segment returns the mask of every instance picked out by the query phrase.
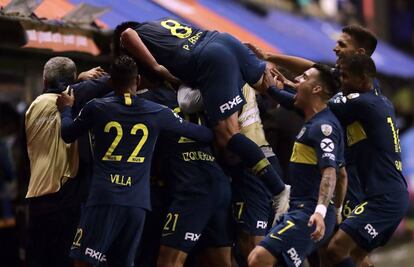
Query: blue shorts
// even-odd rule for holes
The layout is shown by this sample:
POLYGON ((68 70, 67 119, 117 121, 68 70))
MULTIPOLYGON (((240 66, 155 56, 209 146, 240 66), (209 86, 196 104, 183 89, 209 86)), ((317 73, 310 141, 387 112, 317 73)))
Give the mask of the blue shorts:
POLYGON ((311 201, 302 202, 298 201, 293 201, 289 212, 282 217, 281 220, 259 244, 271 253, 277 260, 279 264, 283 264, 288 267, 294 267, 299 266, 303 263, 305 258, 322 245, 327 243, 332 236, 334 231, 336 221, 334 207, 330 204, 325 219, 325 234, 323 239, 318 242, 314 242, 311 238, 311 233, 315 230, 315 226, 308 227, 308 222, 310 217, 313 213, 317 202, 311 201))
POLYGON ((79 225, 71 248, 70 255, 73 258, 90 263, 97 266, 123 266, 127 267, 134 266, 134 260, 141 236, 145 220, 146 212, 144 209, 140 208, 116 205, 98 205, 84 208, 82 212, 79 225))
POLYGON ((188 253, 193 249, 195 245, 200 243, 202 247, 225 247, 232 246, 231 219, 231 197, 230 184, 227 178, 226 182, 216 180, 216 184, 208 194, 193 194, 190 199, 187 195, 183 197, 175 196, 170 206, 162 229, 161 244, 188 253))
MULTIPOLYGON (((232 180, 232 190, 233 216, 239 229, 253 236, 265 236, 269 231, 274 214, 271 201, 272 195, 261 179, 253 174, 249 169, 238 166, 230 169, 232 180)), ((277 158, 275 156, 268 158, 273 167, 280 177, 282 172, 277 158)))
POLYGON ((202 49, 198 55, 196 72, 198 76, 196 80, 196 85, 201 91, 208 119, 213 125, 222 120, 228 117, 242 108, 245 102, 241 89, 245 83, 252 85, 258 82, 265 70, 266 63, 258 59, 255 54, 237 39, 230 35, 225 33, 220 33, 207 44, 202 49))
POLYGON ((365 199, 361 204, 356 207, 348 218, 341 223, 339 227, 351 237, 357 244, 361 248, 369 252, 378 247, 385 245, 392 235, 405 215, 408 209, 409 200, 407 191, 399 192, 385 194, 365 199))
POLYGON ((342 218, 344 219, 348 217, 352 212, 357 205, 361 203, 364 198, 365 198, 358 178, 357 177, 357 173, 356 166, 354 165, 347 165, 346 168, 348 175, 348 187, 344 201, 342 213, 342 218))

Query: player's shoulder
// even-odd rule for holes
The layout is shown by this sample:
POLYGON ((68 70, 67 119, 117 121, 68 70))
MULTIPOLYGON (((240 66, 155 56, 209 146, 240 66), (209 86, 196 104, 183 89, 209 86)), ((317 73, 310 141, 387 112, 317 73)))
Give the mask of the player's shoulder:
POLYGON ((310 129, 311 134, 314 135, 329 136, 335 133, 342 133, 342 130, 341 125, 339 121, 332 111, 328 108, 326 108, 318 114, 312 122, 310 129))
POLYGON ((147 99, 141 97, 137 97, 136 100, 136 105, 143 111, 148 112, 152 112, 157 113, 155 112, 160 112, 166 109, 170 109, 166 106, 147 99))

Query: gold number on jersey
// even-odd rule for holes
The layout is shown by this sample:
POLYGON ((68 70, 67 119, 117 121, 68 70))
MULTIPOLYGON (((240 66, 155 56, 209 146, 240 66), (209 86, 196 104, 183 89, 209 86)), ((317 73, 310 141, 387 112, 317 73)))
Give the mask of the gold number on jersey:
POLYGON ((74 239, 72 246, 75 247, 80 247, 81 245, 80 241, 81 241, 83 233, 83 232, 82 228, 77 228, 77 229, 74 239))
POLYGON ((111 129, 111 128, 115 128, 117 134, 114 140, 110 146, 102 159, 102 160, 107 161, 121 161, 122 157, 122 155, 112 155, 113 152, 118 145, 123 135, 123 132, 122 127, 119 122, 114 121, 110 121, 112 122, 109 122, 105 125, 104 132, 109 133, 111 129))
MULTIPOLYGON (((105 125, 104 132, 109 133, 111 128, 115 128, 117 134, 114 140, 106 152, 102 159, 104 161, 122 161, 122 155, 112 155, 112 154, 118 145, 121 140, 123 135, 123 131, 122 127, 120 123, 115 121, 110 121, 105 125)), ((148 129, 146 125, 141 123, 133 126, 131 130, 131 135, 136 135, 137 131, 140 130, 144 133, 137 145, 128 159, 127 162, 136 163, 141 163, 145 161, 145 157, 138 157, 138 155, 148 138, 148 129)))
POLYGON ((148 129, 146 125, 140 123, 135 125, 134 126, 131 131, 131 132, 132 135, 136 135, 137 131, 140 130, 143 132, 143 135, 141 139, 130 156, 127 161, 129 162, 133 162, 140 163, 144 162, 145 158, 146 157, 139 157, 137 156, 145 143, 147 141, 148 135, 148 129))
POLYGON ((171 34, 172 35, 182 39, 190 37, 192 33, 192 28, 185 26, 182 25, 178 22, 174 20, 170 19, 164 21, 162 21, 161 24, 163 27, 170 30, 171 34))
POLYGON ((395 151, 396 152, 398 153, 401 152, 400 142, 399 137, 399 130, 394 128, 394 123, 391 117, 387 117, 387 123, 390 124, 391 129, 393 136, 395 151))
POLYGON ((177 222, 179 217, 179 214, 175 213, 168 213, 167 215, 167 219, 165 224, 163 228, 163 230, 167 231, 172 230, 170 231, 175 231, 177 222), (171 228, 169 225, 171 221, 172 223, 171 228))
POLYGON ((293 221, 287 220, 287 225, 276 233, 279 235, 280 235, 284 233, 286 231, 291 228, 296 224, 292 222, 293 221))
POLYGON ((365 202, 361 204, 356 207, 353 212, 354 214, 358 215, 364 212, 365 208, 365 207, 368 203, 369 202, 365 202))

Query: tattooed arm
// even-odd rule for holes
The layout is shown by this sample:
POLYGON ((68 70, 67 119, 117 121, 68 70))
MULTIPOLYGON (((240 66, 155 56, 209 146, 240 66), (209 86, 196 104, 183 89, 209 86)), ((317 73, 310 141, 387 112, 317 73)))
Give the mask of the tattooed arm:
POLYGON ((322 170, 322 178, 320 184, 318 203, 314 213, 310 218, 308 226, 316 225, 315 231, 311 234, 311 238, 315 241, 320 241, 323 237, 325 233, 325 228, 324 219, 326 212, 328 206, 332 198, 333 194, 335 190, 336 180, 336 169, 332 167, 327 167, 322 170))

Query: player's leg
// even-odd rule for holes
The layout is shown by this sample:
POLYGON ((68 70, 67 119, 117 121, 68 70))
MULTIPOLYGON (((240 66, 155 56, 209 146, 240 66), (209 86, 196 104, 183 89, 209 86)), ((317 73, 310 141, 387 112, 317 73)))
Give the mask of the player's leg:
MULTIPOLYGON (((222 149, 226 148, 238 155, 247 166, 253 169, 258 176, 260 176, 269 188, 273 195, 278 195, 285 189, 285 185, 272 167, 259 147, 255 143, 245 136, 240 133, 238 122, 238 112, 243 106, 245 102, 241 89, 245 83, 244 78, 239 67, 238 53, 235 53, 233 48, 228 45, 228 35, 224 35, 207 45, 200 54, 198 60, 197 72, 199 75, 197 82, 200 86, 200 90, 202 94, 205 107, 209 121, 213 124, 217 142, 222 149)), ((254 68, 259 72, 263 72, 265 67, 264 64, 254 68)))
POLYGON ((211 169, 212 173, 211 172, 212 177, 215 177, 215 182, 209 195, 209 202, 213 203, 210 217, 208 223, 203 231, 203 238, 200 245, 204 248, 199 261, 205 266, 216 266, 231 267, 231 250, 233 243, 232 227, 231 200, 231 188, 229 178, 225 176, 222 170, 220 169, 215 170, 211 169))
POLYGON ((249 255, 256 246, 264 239, 264 235, 257 236, 253 235, 250 234, 243 231, 238 231, 237 234, 237 246, 239 247, 240 251, 245 259, 247 259, 249 255))
POLYGON ((277 263, 277 259, 266 249, 264 247, 258 246, 249 254, 248 261, 248 266, 251 267, 272 267, 277 263))
POLYGON ((135 258, 142 234, 145 222, 146 214, 146 210, 140 208, 123 206, 119 207, 120 211, 117 215, 123 218, 122 219, 118 218, 116 219, 124 223, 119 225, 120 229, 121 229, 115 239, 111 244, 107 254, 108 258, 108 266, 118 267, 129 267, 134 266, 135 258))
POLYGON ((157 267, 183 267, 186 260, 188 254, 187 253, 174 248, 162 245, 161 244, 159 252, 159 256, 157 260, 157 267))
POLYGON ((210 248, 204 249, 200 256, 200 262, 199 266, 202 267, 220 266, 221 267, 230 267, 232 266, 231 259, 231 248, 229 245, 228 247, 210 248))
POLYGON ((202 235, 203 230, 206 226, 211 215, 211 205, 212 205, 209 194, 196 194, 196 195, 180 193, 180 196, 174 199, 169 208, 162 229, 160 250, 158 255, 157 262, 158 267, 170 266, 179 267, 183 266, 188 255, 198 243, 202 235))
POLYGON ((329 244, 327 252, 330 260, 334 266, 343 267, 357 266, 353 259, 351 259, 351 251, 357 248, 358 246, 350 236, 345 232, 341 229, 339 229, 331 240, 329 244))

